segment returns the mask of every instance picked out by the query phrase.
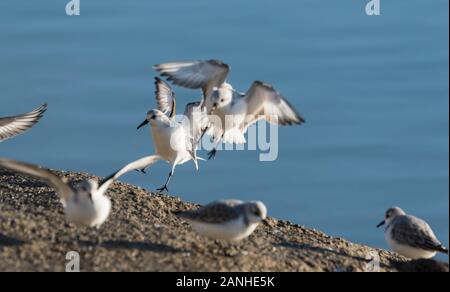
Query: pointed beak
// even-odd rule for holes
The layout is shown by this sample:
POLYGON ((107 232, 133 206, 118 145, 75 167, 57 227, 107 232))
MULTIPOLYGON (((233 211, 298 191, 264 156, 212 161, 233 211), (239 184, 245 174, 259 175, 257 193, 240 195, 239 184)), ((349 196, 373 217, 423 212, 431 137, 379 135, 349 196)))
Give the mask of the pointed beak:
POLYGON ((146 120, 138 126, 137 129, 138 130, 149 123, 148 120, 146 120))
POLYGON ((377 227, 378 228, 379 228, 386 224, 386 221, 384 220, 378 224, 377 227))

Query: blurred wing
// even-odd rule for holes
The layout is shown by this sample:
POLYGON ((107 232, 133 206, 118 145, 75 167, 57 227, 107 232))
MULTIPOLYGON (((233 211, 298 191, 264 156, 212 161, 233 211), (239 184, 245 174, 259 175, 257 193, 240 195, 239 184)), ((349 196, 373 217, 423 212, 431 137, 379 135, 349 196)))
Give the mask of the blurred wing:
POLYGON ((294 107, 285 99, 270 85, 262 82, 255 81, 245 97, 247 102, 248 110, 247 112, 248 116, 245 121, 244 130, 263 117, 269 122, 273 124, 285 126, 286 125, 303 124, 305 121, 298 113, 294 107))
POLYGON ((170 118, 173 118, 176 114, 176 97, 175 93, 172 89, 169 84, 157 77, 155 79, 155 84, 156 90, 155 94, 157 103, 157 107, 158 109, 166 114, 170 112, 170 118))
POLYGON ((47 109, 47 105, 45 104, 31 112, 21 115, 10 117, 0 118, 0 142, 4 141, 17 135, 21 134, 30 128, 37 123, 47 109))
POLYGON ((433 251, 438 251, 441 246, 441 244, 436 238, 433 232, 427 223, 417 218, 404 217, 400 221, 393 223, 392 234, 393 238, 398 242, 402 244, 426 250, 433 251))
POLYGON ((144 169, 152 165, 163 158, 157 155, 154 155, 152 156, 145 157, 130 163, 121 169, 107 177, 99 183, 99 192, 104 193, 114 181, 123 175, 131 171, 136 170, 144 169))
POLYGON ((230 71, 229 65, 217 60, 211 60, 209 61, 176 62, 155 65, 154 67, 161 75, 167 77, 169 81, 173 82, 176 85, 192 89, 202 89, 204 97, 208 97, 215 87, 221 86, 225 81, 230 71))
POLYGON ((201 102, 195 102, 187 104, 184 115, 187 119, 187 124, 184 124, 188 134, 188 138, 189 140, 187 144, 191 146, 191 150, 195 152, 205 132, 208 128, 209 124, 206 108, 201 108, 201 102))
POLYGON ((65 182, 59 177, 55 175, 48 170, 39 167, 35 165, 25 163, 6 159, 0 158, 0 167, 1 167, 17 172, 37 178, 45 181, 56 189, 57 194, 60 196, 63 202, 67 202, 68 199, 74 195, 75 191, 70 185, 65 182))

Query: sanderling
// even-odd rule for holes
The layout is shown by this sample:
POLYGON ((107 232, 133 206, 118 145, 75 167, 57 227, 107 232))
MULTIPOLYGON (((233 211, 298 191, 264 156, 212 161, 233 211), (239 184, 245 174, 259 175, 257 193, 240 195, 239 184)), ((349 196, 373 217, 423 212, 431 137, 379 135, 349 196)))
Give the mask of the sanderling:
POLYGON ((230 241, 237 241, 245 239, 253 233, 257 227, 267 216, 267 207, 261 202, 244 202, 236 200, 224 200, 212 203, 197 210, 184 212, 174 212, 174 214, 190 223, 193 229, 199 234, 212 239, 230 241))
POLYGON ((0 118, 0 142, 2 142, 13 137, 23 133, 37 123, 47 109, 47 104, 45 104, 28 113, 22 114, 22 115, 0 118))
MULTIPOLYGON (((115 180, 127 172, 133 169, 134 164, 130 164, 119 171, 100 182, 92 180, 86 180, 81 182, 75 187, 69 184, 67 179, 58 177, 50 171, 31 164, 0 158, 0 167, 34 177, 45 181, 50 185, 54 187, 58 195, 65 210, 65 214, 67 221, 78 227, 94 227, 99 228, 108 219, 111 209, 111 202, 109 198, 105 196, 106 191, 115 180)), ((157 159, 148 159, 144 162, 150 164, 157 159)))
POLYGON ((401 209, 396 207, 390 209, 386 212, 385 219, 377 226, 378 228, 386 224, 385 233, 385 237, 387 242, 395 252, 412 259, 429 259, 434 257, 439 252, 448 254, 448 251, 437 238, 429 225, 424 221, 416 217, 407 214, 401 209))
MULTIPOLYGON (((208 127, 208 119, 206 109, 201 109, 201 102, 191 102, 186 105, 184 115, 183 114, 184 120, 181 122, 185 123, 188 135, 191 140, 190 147, 195 148, 199 143, 203 134, 208 127)), ((169 84, 157 77, 155 79, 155 86, 156 88, 155 95, 157 102, 157 109, 161 111, 165 114, 169 114, 169 119, 174 119, 176 115, 176 96, 169 84)))
MULTIPOLYGON (((176 85, 193 89, 202 89, 203 93, 202 107, 206 107, 209 115, 215 115, 218 119, 211 119, 208 133, 216 143, 224 142, 242 144, 246 142, 244 135, 249 127, 259 120, 264 119, 272 124, 285 125, 303 124, 305 121, 290 103, 277 92, 272 85, 259 81, 255 81, 247 93, 238 93, 226 80, 230 71, 230 66, 218 60, 208 61, 176 62, 155 65, 154 69, 176 85)), ((215 148, 210 154, 209 159, 214 158, 216 154, 215 148)))
MULTIPOLYGON (((174 173, 176 166, 187 162, 193 160, 198 171, 198 158, 196 154, 197 146, 201 137, 204 127, 201 123, 207 123, 206 112, 200 109, 199 103, 191 103, 186 106, 185 115, 185 120, 180 124, 175 118, 176 108, 175 95, 169 85, 159 78, 156 78, 156 95, 157 103, 159 108, 151 110, 147 113, 146 120, 136 128, 138 129, 148 124, 150 124, 156 154, 163 160, 167 161, 172 167, 165 184, 162 188, 156 189, 159 191, 168 190, 168 185, 174 173), (169 117, 165 114, 170 112, 169 117)), ((141 171, 145 172, 145 168, 141 171)))

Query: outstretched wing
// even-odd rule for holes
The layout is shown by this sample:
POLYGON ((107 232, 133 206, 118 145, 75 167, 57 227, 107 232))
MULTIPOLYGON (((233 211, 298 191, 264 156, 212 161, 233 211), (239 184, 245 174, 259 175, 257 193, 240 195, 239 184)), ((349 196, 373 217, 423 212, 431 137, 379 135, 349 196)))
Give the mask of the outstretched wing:
POLYGON ((135 161, 128 164, 116 172, 112 174, 104 179, 99 183, 99 192, 104 193, 109 187, 113 182, 123 175, 131 171, 136 170, 144 169, 152 165, 158 161, 163 159, 161 157, 157 155, 152 155, 154 156, 148 156, 135 161))
POLYGON ((157 108, 161 111, 166 114, 170 112, 169 118, 173 118, 176 114, 176 97, 175 93, 172 89, 169 84, 157 77, 155 79, 155 85, 156 89, 155 93, 157 104, 157 108))
POLYGON ((208 97, 215 87, 220 87, 225 81, 230 71, 230 66, 218 60, 211 60, 207 61, 198 61, 178 62, 174 62, 155 65, 154 69, 158 71, 163 76, 168 77, 168 80, 172 82, 176 85, 192 89, 202 89, 204 97, 208 97))
POLYGON ((10 117, 0 118, 0 142, 4 141, 8 139, 23 133, 37 123, 47 109, 47 104, 45 104, 28 113, 21 115, 10 117))
POLYGON ((75 191, 72 187, 59 177, 50 172, 49 170, 41 168, 38 166, 30 164, 7 159, 0 158, 0 167, 34 177, 45 181, 56 189, 57 194, 60 196, 63 203, 66 203, 70 197, 74 195, 75 191))
POLYGON ((270 123, 283 126, 286 125, 303 124, 305 121, 291 104, 285 99, 269 84, 258 81, 255 81, 247 93, 246 98, 248 109, 247 111, 248 115, 245 122, 244 130, 263 117, 270 123))

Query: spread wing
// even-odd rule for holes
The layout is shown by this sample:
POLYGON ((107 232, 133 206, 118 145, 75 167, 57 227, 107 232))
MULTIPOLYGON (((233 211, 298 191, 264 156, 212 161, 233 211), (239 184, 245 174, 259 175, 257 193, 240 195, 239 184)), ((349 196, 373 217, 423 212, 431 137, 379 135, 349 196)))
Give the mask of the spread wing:
POLYGON ((139 170, 147 168, 163 158, 157 155, 151 155, 153 156, 148 156, 137 160, 128 164, 119 170, 102 180, 99 184, 99 191, 104 193, 109 187, 113 182, 123 175, 131 171, 135 170, 139 170))
POLYGON ((258 81, 255 81, 247 93, 246 98, 248 108, 247 112, 248 116, 245 121, 244 130, 263 117, 270 123, 283 126, 286 125, 303 124, 305 121, 291 104, 285 99, 269 84, 258 81))
POLYGON ((175 93, 172 89, 169 84, 157 77, 155 79, 155 84, 156 90, 155 94, 157 103, 157 108, 165 114, 170 113, 169 117, 172 118, 176 115, 176 97, 175 93))
POLYGON ((8 139, 23 133, 37 123, 47 109, 47 105, 45 104, 28 113, 21 115, 10 117, 0 118, 0 142, 4 141, 8 139))
POLYGON ((58 195, 60 196, 63 203, 67 202, 69 198, 73 196, 75 192, 75 190, 61 178, 55 175, 48 170, 39 167, 35 165, 30 164, 11 160, 8 159, 0 158, 0 167, 27 175, 46 181, 50 185, 55 188, 58 195))
POLYGON ((166 63, 153 66, 161 75, 167 77, 169 81, 173 82, 176 85, 192 89, 202 89, 204 97, 208 97, 212 92, 215 87, 220 87, 225 81, 230 71, 230 66, 218 60, 211 60, 207 61, 198 61, 178 62, 166 63))

